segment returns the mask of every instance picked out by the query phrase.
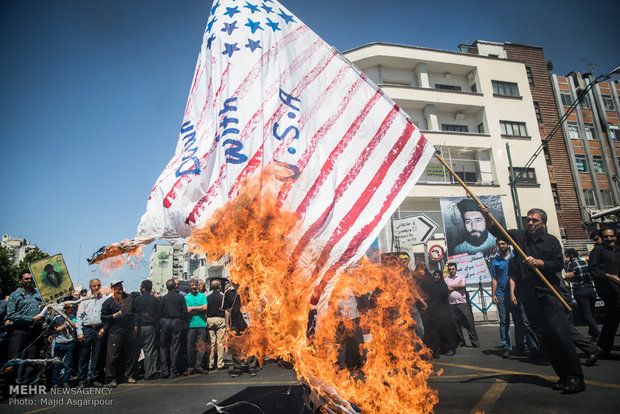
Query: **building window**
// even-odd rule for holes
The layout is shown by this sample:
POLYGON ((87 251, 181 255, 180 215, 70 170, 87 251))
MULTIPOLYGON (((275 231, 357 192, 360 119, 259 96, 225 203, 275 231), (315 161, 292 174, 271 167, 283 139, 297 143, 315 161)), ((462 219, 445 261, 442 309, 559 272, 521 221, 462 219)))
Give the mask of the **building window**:
POLYGON ((476 93, 477 93, 477 86, 475 83, 471 85, 471 92, 476 93))
POLYGON ((601 200, 602 207, 612 207, 614 206, 612 193, 611 190, 602 190, 604 189, 600 190, 601 200))
POLYGON ((615 110, 615 107, 614 102, 611 96, 609 95, 602 95, 603 104, 606 111, 607 110, 611 111, 615 110))
POLYGON ((435 84, 435 89, 453 91, 461 91, 461 87, 460 86, 441 84, 435 84))
MULTIPOLYGON (((467 183, 482 185, 493 185, 491 172, 489 170, 489 162, 491 155, 489 150, 474 150, 469 148, 455 147, 440 147, 441 152, 446 162, 455 172, 457 176, 467 183)), ((420 183, 433 184, 458 184, 454 178, 436 158, 432 158, 428 164, 423 175, 420 179, 420 183)))
POLYGON ((536 115, 537 121, 540 123, 544 122, 543 121, 540 109, 539 104, 538 102, 534 102, 534 107, 536 115))
POLYGON ((581 154, 575 154, 576 164, 578 172, 582 173, 586 173, 590 171, 589 170, 587 160, 585 155, 581 154))
POLYGON ((527 66, 526 65, 526 70, 528 81, 531 86, 535 86, 532 72, 531 67, 527 66))
POLYGON ((556 184, 551 184, 552 193, 556 209, 557 210, 561 210, 561 205, 559 197, 558 189, 556 184))
POLYGON ((570 107, 573 103, 573 100, 570 94, 565 93, 561 93, 560 95, 561 97, 562 105, 566 107, 570 107))
POLYGON ((545 158, 547 165, 552 165, 552 162, 550 154, 549 148, 546 144, 543 148, 543 150, 545 158))
POLYGON ((494 95, 505 96, 509 96, 520 97, 518 87, 516 83, 499 81, 492 81, 493 91, 494 95))
MULTIPOLYGON (((534 168, 526 168, 521 176, 517 182, 517 185, 533 185, 537 184, 536 174, 534 168)), ((518 167, 514 167, 514 172, 516 178, 519 174, 523 169, 518 167)), ((509 171, 510 174, 510 168, 509 171)))
POLYGON ((596 131, 593 124, 585 124, 585 127, 584 127, 586 138, 589 140, 595 140, 599 139, 597 137, 596 131))
POLYGON ((484 127, 484 123, 479 123, 477 127, 478 133, 484 134, 485 132, 484 127))
POLYGON ((583 192, 584 198, 584 202, 585 206, 590 207, 596 207, 596 199, 595 201, 594 191, 591 189, 584 189, 583 192))
POLYGON ((579 136, 577 123, 573 122, 568 122, 567 124, 568 134, 569 138, 574 139, 579 139, 579 136))
POLYGON ((610 138, 614 141, 620 141, 620 128, 616 127, 610 127, 610 138))
POLYGON ((441 125, 441 129, 442 131, 451 132, 456 132, 467 133, 468 131, 468 127, 464 125, 444 124, 441 125))
POLYGON ((591 108, 590 107, 590 104, 588 96, 585 94, 583 94, 583 91, 579 90, 577 94, 579 98, 581 107, 587 109, 591 108))
POLYGON ((500 121, 501 131, 502 135, 519 136, 528 136, 525 123, 523 122, 500 121))
POLYGON ((597 155, 593 155, 592 158, 592 166, 593 172, 598 174, 602 174, 606 173, 605 165, 602 156, 597 155))

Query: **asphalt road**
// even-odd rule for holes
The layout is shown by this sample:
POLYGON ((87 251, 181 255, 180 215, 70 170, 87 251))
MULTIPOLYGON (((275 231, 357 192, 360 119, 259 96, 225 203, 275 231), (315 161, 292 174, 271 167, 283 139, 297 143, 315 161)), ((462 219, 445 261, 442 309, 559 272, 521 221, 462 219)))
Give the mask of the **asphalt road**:
MULTIPOLYGON (((557 380, 550 365, 543 361, 533 361, 525 357, 502 359, 497 325, 478 325, 481 348, 460 348, 454 356, 445 356, 433 361, 437 369, 443 369, 443 374, 430 378, 431 386, 438 390, 439 402, 434 408, 437 414, 466 413, 500 413, 539 414, 585 413, 592 414, 620 412, 620 338, 617 339, 612 359, 601 360, 594 366, 584 368, 588 390, 579 394, 565 395, 550 389, 557 380)), ((1 413, 111 413, 126 414, 155 412, 170 413, 230 413, 301 414, 313 412, 304 407, 305 391, 293 372, 274 363, 266 363, 256 377, 251 377, 246 373, 234 379, 225 371, 166 380, 121 384, 117 389, 84 389, 102 394, 34 395, 4 402, 0 406, 1 413)), ((581 355, 583 363, 586 355, 581 355)))

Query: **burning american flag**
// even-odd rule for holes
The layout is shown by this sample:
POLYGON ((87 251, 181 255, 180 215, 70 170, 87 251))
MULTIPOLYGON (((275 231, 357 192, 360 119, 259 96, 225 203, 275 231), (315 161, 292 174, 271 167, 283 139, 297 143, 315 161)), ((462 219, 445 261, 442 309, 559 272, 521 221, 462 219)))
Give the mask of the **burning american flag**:
POLYGON ((153 188, 135 239, 100 249, 89 263, 132 252, 156 239, 189 238, 189 248, 216 260, 229 253, 229 277, 243 287, 240 297, 252 323, 239 339, 244 355, 279 358, 292 363, 298 377, 308 385, 324 412, 430 412, 438 397, 426 382, 433 369, 426 359, 431 355, 411 328, 415 325, 410 312, 420 294, 410 279, 401 272, 360 259, 423 172, 435 150, 403 112, 356 68, 277 1, 215 0, 210 13, 174 155, 153 188), (373 290, 374 310, 360 313, 360 325, 369 339, 359 347, 366 360, 360 370, 364 381, 354 379, 347 369, 335 367, 339 330, 351 328, 338 312, 339 299, 346 296, 362 297, 373 290), (309 337, 309 315, 316 313, 321 324, 309 337))
POLYGON ((194 228, 202 226, 212 213, 238 194, 242 182, 272 167, 275 172, 277 198, 283 208, 296 214, 300 221, 300 231, 292 242, 292 263, 312 263, 312 272, 317 278, 314 302, 328 292, 331 278, 362 256, 392 213, 411 190, 435 150, 402 111, 356 68, 277 1, 216 0, 210 12, 174 156, 160 176, 152 191, 138 229, 136 240, 188 237, 194 228))

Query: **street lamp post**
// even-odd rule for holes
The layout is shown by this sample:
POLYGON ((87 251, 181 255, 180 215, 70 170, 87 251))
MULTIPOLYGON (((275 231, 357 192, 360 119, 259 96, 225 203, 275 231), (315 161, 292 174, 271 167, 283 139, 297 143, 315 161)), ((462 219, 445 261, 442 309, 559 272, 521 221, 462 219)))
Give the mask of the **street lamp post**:
POLYGON ((511 162, 510 163, 510 168, 511 178, 509 184, 513 198, 513 205, 517 221, 518 228, 522 230, 521 214, 517 188, 517 184, 523 175, 523 174, 533 163, 540 154, 548 145, 550 141, 582 100, 594 86, 603 81, 610 79, 613 75, 620 74, 620 65, 610 72, 599 76, 591 82, 579 93, 577 98, 565 112, 558 122, 554 126, 547 136, 525 165, 516 175, 511 162))

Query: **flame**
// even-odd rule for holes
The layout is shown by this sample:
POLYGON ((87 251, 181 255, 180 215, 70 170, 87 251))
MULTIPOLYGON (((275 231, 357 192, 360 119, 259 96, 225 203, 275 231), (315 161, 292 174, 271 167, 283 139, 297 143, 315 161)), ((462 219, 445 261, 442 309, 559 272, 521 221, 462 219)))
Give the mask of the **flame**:
POLYGON ((231 280, 240 285, 240 296, 252 323, 242 336, 230 339, 246 356, 254 355, 262 362, 265 357, 279 358, 293 365, 299 379, 307 384, 323 404, 324 411, 345 411, 349 401, 365 413, 431 412, 438 400, 436 392, 429 387, 427 380, 433 373, 429 351, 414 332, 414 321, 410 314, 415 298, 420 296, 408 273, 399 268, 387 268, 364 259, 340 275, 332 292, 327 308, 318 314, 315 335, 307 336, 309 315, 313 310, 310 302, 316 281, 309 272, 290 262, 291 242, 299 232, 299 220, 294 214, 280 208, 276 196, 262 186, 246 184, 237 197, 215 213, 203 228, 194 230, 188 243, 191 251, 207 254, 211 260, 217 260, 229 253, 232 259, 229 267, 231 280), (369 340, 359 348, 366 362, 357 369, 350 370, 337 364, 341 336, 355 330, 355 322, 342 317, 342 300, 353 296, 368 297, 370 292, 371 307, 360 313, 359 326, 369 340))
POLYGON ((124 266, 128 265, 136 269, 138 269, 136 262, 141 260, 144 256, 142 246, 149 243, 146 241, 137 242, 133 240, 124 240, 124 241, 106 246, 101 253, 97 254, 96 258, 90 261, 90 264, 97 264, 98 269, 105 275, 107 276, 124 266))

